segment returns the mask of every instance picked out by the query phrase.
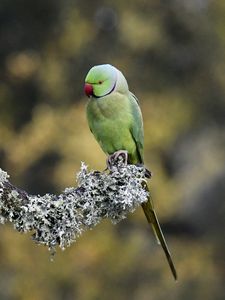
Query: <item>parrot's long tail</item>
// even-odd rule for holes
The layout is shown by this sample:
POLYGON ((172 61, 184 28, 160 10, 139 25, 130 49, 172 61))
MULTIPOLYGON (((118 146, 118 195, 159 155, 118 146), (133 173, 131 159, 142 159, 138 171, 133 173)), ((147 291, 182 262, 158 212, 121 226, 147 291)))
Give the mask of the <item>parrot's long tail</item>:
MULTIPOLYGON (((151 225, 153 229, 153 231, 156 237, 158 243, 161 244, 161 245, 163 249, 169 265, 172 273, 175 280, 177 280, 177 273, 168 247, 165 239, 160 225, 156 214, 154 210, 152 201, 151 200, 150 195, 148 201, 142 204, 142 207, 144 211, 146 217, 148 221, 151 225)), ((148 188, 147 184, 145 182, 145 187, 147 191, 149 191, 148 188)))

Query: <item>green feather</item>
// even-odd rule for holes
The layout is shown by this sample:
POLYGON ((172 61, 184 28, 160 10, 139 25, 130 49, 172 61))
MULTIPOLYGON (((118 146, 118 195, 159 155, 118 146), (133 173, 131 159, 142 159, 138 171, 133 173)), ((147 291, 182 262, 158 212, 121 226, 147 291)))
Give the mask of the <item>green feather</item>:
MULTIPOLYGON (((144 164, 144 156, 143 152, 144 146, 144 138, 143 123, 141 111, 140 109, 138 100, 134 94, 130 93, 129 94, 129 99, 132 111, 132 125, 130 130, 132 135, 133 140, 135 141, 136 147, 136 154, 138 158, 138 162, 142 164, 144 164)), ((132 160, 131 163, 134 163, 132 160)))

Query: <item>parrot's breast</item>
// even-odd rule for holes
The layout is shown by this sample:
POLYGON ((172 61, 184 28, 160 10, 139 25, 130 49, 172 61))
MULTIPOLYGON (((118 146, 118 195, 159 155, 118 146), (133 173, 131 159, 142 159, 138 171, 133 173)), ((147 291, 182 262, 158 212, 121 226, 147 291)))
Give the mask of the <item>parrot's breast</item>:
POLYGON ((134 141, 130 130, 133 119, 132 111, 130 105, 129 98, 118 93, 114 93, 105 97, 90 100, 87 106, 87 115, 89 126, 92 132, 99 143, 104 152, 108 154, 111 154, 119 150, 127 150, 130 157, 136 157, 136 145, 134 141))

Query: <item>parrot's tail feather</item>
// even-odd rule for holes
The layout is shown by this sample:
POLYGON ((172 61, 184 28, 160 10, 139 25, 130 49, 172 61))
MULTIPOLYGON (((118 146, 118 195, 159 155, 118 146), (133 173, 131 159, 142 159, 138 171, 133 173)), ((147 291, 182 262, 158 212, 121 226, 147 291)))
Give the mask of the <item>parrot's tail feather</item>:
POLYGON ((158 245, 161 245, 161 243, 158 237, 157 232, 153 224, 151 222, 152 229, 153 231, 158 245))
MULTIPOLYGON (((153 229, 153 231, 156 237, 158 243, 161 244, 161 245, 163 249, 169 265, 172 273, 175 280, 177 280, 177 273, 168 247, 165 239, 160 225, 152 204, 150 197, 149 197, 148 201, 142 204, 142 207, 144 211, 146 217, 148 221, 151 225, 153 229)), ((146 189, 148 189, 147 185, 146 184, 146 189)))

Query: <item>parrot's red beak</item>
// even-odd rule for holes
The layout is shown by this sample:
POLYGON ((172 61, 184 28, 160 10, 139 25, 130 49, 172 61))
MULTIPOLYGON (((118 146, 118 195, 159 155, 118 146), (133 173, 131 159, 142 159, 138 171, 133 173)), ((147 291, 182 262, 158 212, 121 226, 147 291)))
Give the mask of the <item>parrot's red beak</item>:
POLYGON ((93 94, 93 86, 91 84, 87 83, 86 82, 84 88, 85 94, 89 97, 91 97, 93 94))

